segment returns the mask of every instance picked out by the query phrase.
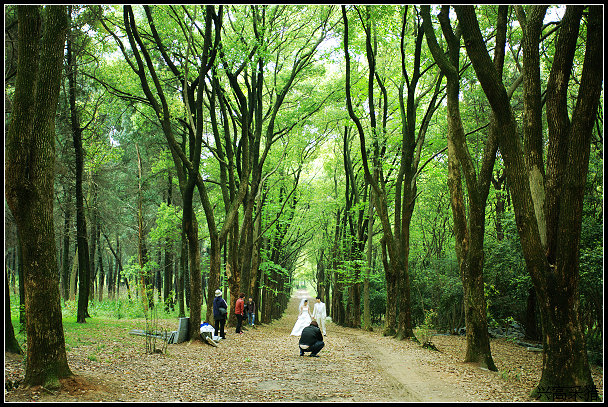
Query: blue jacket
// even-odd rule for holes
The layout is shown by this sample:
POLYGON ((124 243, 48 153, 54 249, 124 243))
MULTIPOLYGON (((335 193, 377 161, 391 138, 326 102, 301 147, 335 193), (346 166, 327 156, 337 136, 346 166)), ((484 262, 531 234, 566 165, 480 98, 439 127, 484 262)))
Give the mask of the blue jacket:
POLYGON ((213 301, 213 315, 215 320, 219 320, 226 319, 227 314, 223 315, 222 316, 218 308, 223 308, 228 309, 228 306, 225 300, 220 296, 219 297, 215 297, 213 301))

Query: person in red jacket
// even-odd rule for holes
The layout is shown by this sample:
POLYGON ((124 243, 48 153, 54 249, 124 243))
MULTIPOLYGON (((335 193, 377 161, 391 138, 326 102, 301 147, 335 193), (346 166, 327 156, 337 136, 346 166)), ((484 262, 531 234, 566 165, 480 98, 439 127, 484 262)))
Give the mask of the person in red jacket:
POLYGON ((244 315, 244 300, 245 294, 243 293, 242 292, 236 302, 235 308, 235 312, 237 319, 236 333, 238 334, 242 334, 242 323, 244 315))

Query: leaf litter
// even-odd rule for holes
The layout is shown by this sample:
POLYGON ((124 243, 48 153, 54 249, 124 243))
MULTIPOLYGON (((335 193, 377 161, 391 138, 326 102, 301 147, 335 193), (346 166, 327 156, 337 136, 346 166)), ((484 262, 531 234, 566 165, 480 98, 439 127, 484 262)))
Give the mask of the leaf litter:
MULTIPOLYGON (((190 402, 194 401, 233 402, 251 401, 270 402, 352 401, 357 402, 432 401, 530 401, 529 394, 540 378, 542 366, 542 353, 534 353, 504 339, 491 339, 491 350, 498 372, 493 372, 462 362, 466 344, 463 336, 434 335, 433 342, 440 352, 424 349, 414 342, 385 337, 380 333, 342 327, 328 322, 325 346, 317 358, 299 357, 298 338, 289 335, 297 316, 297 305, 305 292, 297 291, 283 317, 273 323, 249 328, 242 335, 234 334, 234 327, 227 327, 227 338, 214 347, 200 341, 169 345, 166 354, 145 354, 144 338, 128 335, 129 330, 145 324, 143 320, 121 320, 123 324, 111 323, 101 331, 89 332, 89 337, 82 340, 87 330, 80 331, 82 344, 67 349, 68 363, 75 376, 61 381, 61 388, 55 391, 35 387, 25 388, 22 384, 24 373, 23 356, 5 353, 5 401, 12 402, 116 402, 190 402)), ((603 400, 603 368, 592 365, 592 375, 600 396, 603 400)), ((160 320, 161 325, 169 331, 176 329, 177 320, 160 320)))

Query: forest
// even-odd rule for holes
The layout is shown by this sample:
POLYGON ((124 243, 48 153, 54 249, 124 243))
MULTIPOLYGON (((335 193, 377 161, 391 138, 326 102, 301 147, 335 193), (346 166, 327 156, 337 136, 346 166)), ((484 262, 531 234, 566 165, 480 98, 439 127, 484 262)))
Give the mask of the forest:
MULTIPOLYGON (((219 288, 232 311, 241 292, 256 302, 256 320, 263 326, 282 318, 295 290, 304 288, 324 301, 333 324, 418 343, 420 329, 464 337, 462 361, 497 372, 491 340, 510 331, 542 347, 542 371, 530 395, 541 399, 547 388, 602 386, 592 379, 591 368, 603 362, 603 6, 567 5, 174 5, 5 5, 5 352, 24 354, 25 384, 56 388, 60 380, 73 375, 66 353, 66 322, 87 325, 107 309, 111 319, 189 318, 189 337, 200 340, 199 325, 214 320, 211 304, 219 288)), ((236 326, 235 312, 229 312, 227 326, 236 326)))

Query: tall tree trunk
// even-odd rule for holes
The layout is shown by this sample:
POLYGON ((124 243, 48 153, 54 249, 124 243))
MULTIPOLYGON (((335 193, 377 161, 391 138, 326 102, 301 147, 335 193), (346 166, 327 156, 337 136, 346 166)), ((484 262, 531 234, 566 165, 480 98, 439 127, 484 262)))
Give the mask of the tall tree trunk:
POLYGON ((398 277, 399 303, 399 312, 396 337, 398 339, 410 338, 414 336, 411 319, 410 281, 409 274, 409 265, 408 263, 410 247, 409 243, 410 239, 410 228, 412 211, 408 213, 407 220, 404 220, 404 226, 401 232, 401 246, 402 258, 400 262, 395 262, 399 273, 398 277))
POLYGON ((70 265, 71 263, 69 254, 70 252, 70 235, 71 213, 71 197, 69 193, 66 193, 65 211, 65 215, 63 237, 63 245, 62 278, 63 283, 62 288, 62 293, 63 299, 67 301, 69 298, 70 286, 70 265))
POLYGON ((188 258, 188 247, 187 238, 184 232, 182 230, 181 237, 181 244, 180 259, 178 275, 177 280, 178 280, 177 284, 178 288, 177 293, 178 307, 179 311, 178 316, 181 317, 185 317, 185 300, 184 296, 185 284, 185 278, 187 266, 188 258))
MULTIPOLYGON (((422 11, 428 44, 433 56, 447 79, 448 151, 448 185, 450 193, 450 201, 454 220, 455 246, 464 293, 465 318, 467 333, 467 348, 464 361, 478 363, 491 370, 497 370, 491 355, 487 324, 486 307, 483 278, 483 248, 485 217, 485 206, 497 148, 495 123, 493 118, 491 128, 484 150, 484 156, 479 174, 476 173, 467 145, 459 109, 459 58, 460 36, 453 33, 449 21, 449 6, 443 6, 439 16, 444 35, 448 43, 448 57, 440 49, 433 32, 430 20, 429 6, 423 6, 422 11), (465 178, 469 200, 468 219, 465 208, 461 169, 465 178)), ((502 71, 502 57, 504 50, 504 35, 506 28, 506 8, 500 8, 498 17, 503 19, 498 25, 497 44, 494 63, 498 66, 498 73, 502 71)))
POLYGON ((572 386, 594 386, 585 348, 585 341, 578 315, 579 295, 579 247, 584 189, 587 174, 590 140, 602 86, 602 6, 589 7, 585 55, 577 101, 569 123, 567 107, 568 84, 583 6, 568 6, 562 21, 552 68, 547 87, 547 118, 549 125, 549 145, 546 190, 546 249, 543 243, 543 232, 535 212, 534 186, 532 186, 514 116, 510 108, 505 90, 491 64, 472 6, 457 6, 456 11, 463 30, 467 52, 498 122, 500 150, 506 164, 507 176, 511 189, 517 224, 526 263, 538 297, 543 333, 543 370, 539 384, 533 392, 533 396, 547 399, 547 390, 572 386), (554 160, 550 157, 565 157, 567 160, 554 160))
POLYGON ((19 26, 18 48, 19 56, 12 113, 6 140, 5 153, 5 197, 17 224, 23 259, 27 345, 25 385, 42 385, 46 388, 55 389, 59 387, 59 380, 73 375, 67 363, 59 291, 59 271, 57 266, 53 218, 55 147, 55 121, 65 40, 68 24, 65 6, 46 6, 44 33, 40 37, 41 23, 39 6, 17 6, 19 26))
MULTIPOLYGON (((87 237, 87 230, 85 213, 84 208, 83 185, 83 167, 84 153, 82 143, 82 130, 80 123, 79 115, 76 106, 76 63, 73 53, 73 43, 72 39, 73 33, 69 33, 67 41, 67 53, 69 96, 71 127, 75 151, 76 171, 76 212, 77 234, 78 256, 78 278, 79 290, 77 314, 77 323, 85 323, 88 316, 88 301, 91 273, 90 268, 89 249, 87 237)), ((71 13, 71 6, 68 12, 71 13)))
MULTIPOLYGON (((169 308, 174 309, 175 299, 171 294, 173 277, 173 243, 168 237, 165 241, 164 272, 164 278, 163 297, 165 305, 165 308, 168 312, 169 308)), ((172 172, 168 170, 167 204, 168 206, 172 205, 172 172)))
MULTIPOLYGON (((395 222, 392 226, 389 217, 389 208, 386 184, 381 162, 384 149, 379 142, 386 133, 386 123, 388 119, 388 95, 384 85, 376 69, 376 38, 373 30, 370 9, 366 10, 365 20, 366 44, 366 55, 369 67, 367 96, 372 137, 372 154, 373 172, 369 167, 365 135, 362 124, 353 109, 350 87, 350 56, 348 50, 348 20, 345 6, 342 6, 344 25, 344 45, 346 68, 346 99, 349 116, 356 125, 360 141, 362 162, 366 180, 373 188, 375 206, 382 225, 383 235, 383 259, 387 288, 387 304, 384 335, 398 335, 399 339, 413 336, 409 287, 409 271, 407 267, 409 248, 407 237, 409 225, 407 219, 411 217, 415 196, 415 183, 420 153, 428 123, 434 111, 436 98, 439 93, 441 77, 439 77, 434 95, 417 136, 415 114, 417 106, 414 96, 417 83, 420 76, 420 56, 423 31, 421 27, 417 26, 416 43, 414 58, 414 71, 410 82, 405 69, 405 55, 403 42, 401 47, 402 61, 403 86, 408 85, 408 99, 407 106, 400 104, 402 119, 402 138, 401 155, 394 199, 395 222), (377 124, 374 100, 374 83, 378 83, 383 99, 383 109, 381 120, 377 124), (401 189, 405 185, 404 199, 401 198, 401 189), (401 309, 397 326, 397 307, 401 309)), ((402 41, 405 36, 406 18, 407 8, 405 8, 402 30, 402 41)), ((404 99, 400 90, 400 101, 404 99)))
POLYGON ((142 197, 142 167, 141 158, 138 146, 136 145, 136 149, 138 161, 138 215, 137 213, 138 221, 138 258, 140 271, 139 272, 139 282, 142 302, 146 318, 149 307, 147 295, 146 279, 144 269, 148 260, 147 251, 145 245, 144 237, 142 197))

